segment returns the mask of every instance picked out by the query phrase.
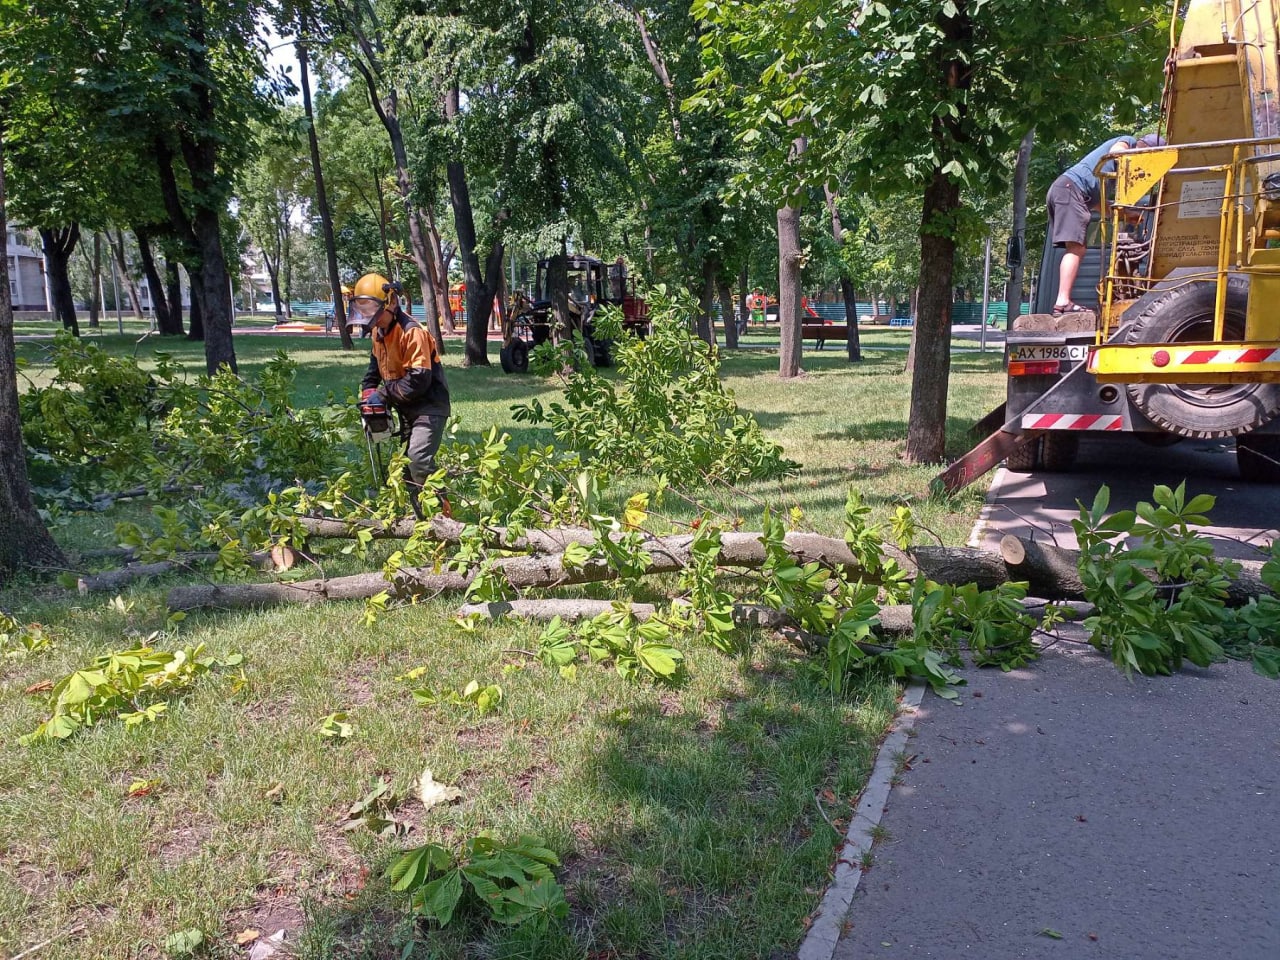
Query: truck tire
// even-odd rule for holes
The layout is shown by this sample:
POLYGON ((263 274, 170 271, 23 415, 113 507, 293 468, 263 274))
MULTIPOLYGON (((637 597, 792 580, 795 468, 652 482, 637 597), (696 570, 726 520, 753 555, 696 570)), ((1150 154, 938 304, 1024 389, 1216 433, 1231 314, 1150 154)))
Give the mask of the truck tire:
POLYGON ((1036 470, 1039 464, 1039 456, 1042 439, 1038 437, 1023 444, 1012 451, 1006 459, 1005 465, 1008 470, 1015 472, 1030 472, 1036 470))
POLYGON ((500 351, 500 362, 504 373, 527 373, 529 364, 528 347, 522 339, 517 338, 512 340, 509 344, 502 347, 500 351))
POLYGON ((1077 458, 1079 447, 1079 434, 1068 431, 1047 431, 1042 439, 1040 455, 1042 469, 1049 472, 1062 472, 1071 469, 1077 458))
POLYGON ((1238 468, 1242 479, 1251 482, 1273 484, 1280 483, 1280 436, 1270 435, 1247 435, 1236 438, 1236 445, 1238 468))
POLYGON ((605 339, 597 339, 593 337, 591 340, 594 346, 595 367, 600 368, 608 368, 613 366, 612 347, 612 341, 605 339))
MULTIPOLYGON (((1130 400, 1148 419, 1167 432, 1183 437, 1206 438, 1238 436, 1265 424, 1280 414, 1280 385, 1259 383, 1178 385, 1174 384, 1132 383, 1126 387, 1130 400)), ((1216 292, 1214 283, 1195 283, 1172 289, 1150 304, 1131 323, 1125 337, 1127 343, 1170 343, 1211 341, 1216 292)), ((1223 340, 1238 341, 1243 340, 1249 287, 1247 277, 1229 277, 1223 340)))

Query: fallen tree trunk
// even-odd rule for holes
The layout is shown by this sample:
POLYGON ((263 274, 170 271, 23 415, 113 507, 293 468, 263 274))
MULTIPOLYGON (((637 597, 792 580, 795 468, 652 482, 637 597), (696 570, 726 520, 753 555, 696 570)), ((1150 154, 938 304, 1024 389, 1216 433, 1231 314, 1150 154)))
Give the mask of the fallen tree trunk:
MULTIPOLYGON (((390 584, 379 572, 291 583, 248 584, 177 587, 169 593, 169 607, 175 611, 208 608, 230 609, 282 603, 312 603, 335 599, 367 598, 387 589, 401 595, 425 595, 467 590, 476 571, 440 573, 420 568, 402 568, 390 584)), ((513 556, 497 560, 492 568, 514 590, 555 588, 617 579, 617 573, 603 560, 591 559, 579 567, 565 567, 562 554, 513 556)), ((818 562, 827 567, 843 567, 856 573, 860 568, 857 560, 843 540, 808 533, 790 533, 784 541, 789 553, 800 563, 818 562)), ((692 534, 648 540, 642 547, 648 556, 646 575, 679 572, 692 562, 692 534)), ((758 533, 725 533, 721 539, 720 566, 754 568, 762 566, 767 558, 758 533)), ((913 570, 915 563, 903 556, 913 570)))
MULTIPOLYGON (((170 609, 238 608, 288 603, 311 603, 337 599, 364 599, 386 590, 403 597, 466 591, 477 573, 404 568, 389 583, 380 572, 302 582, 178 587, 169 593, 170 609)), ((1020 550, 1008 549, 1018 562, 1012 564, 1001 555, 969 548, 916 547, 899 561, 912 576, 917 572, 938 583, 975 583, 986 590, 1013 579, 1035 579, 1033 594, 1049 600, 1083 600, 1083 588, 1074 572, 1078 552, 1019 540, 1020 550)), ((617 573, 602 559, 592 559, 577 567, 565 567, 562 553, 511 556, 497 560, 491 568, 513 590, 549 589, 617 579, 617 573)), ((843 540, 809 533, 791 533, 784 538, 788 553, 800 563, 817 562, 830 569, 840 568, 856 577, 862 568, 843 540)), ((691 563, 692 535, 678 535, 648 540, 642 547, 647 555, 646 575, 679 572, 691 563)), ((767 557, 757 532, 724 533, 718 565, 724 568, 759 568, 767 557)), ((1267 591, 1259 575, 1261 562, 1241 561, 1242 575, 1232 587, 1230 603, 1238 604, 1267 591)), ((442 524, 441 532, 449 536, 455 528, 442 524)), ((551 536, 570 536, 565 532, 542 531, 551 536)))
MULTIPOLYGON (((1001 539, 1000 554, 1007 568, 1010 579, 1029 582, 1028 595, 1051 600, 1085 600, 1084 587, 1079 575, 1080 551, 1008 535, 1001 539)), ((1245 606, 1250 599, 1272 593, 1261 578, 1261 569, 1265 561, 1234 560, 1241 568, 1228 587, 1227 606, 1245 606)))
MULTIPOLYGON (((77 590, 82 595, 94 592, 115 592, 134 582, 196 567, 215 563, 219 557, 218 552, 184 554, 171 561, 160 561, 152 563, 132 563, 120 568, 82 576, 77 581, 77 590)), ((259 570, 272 570, 275 565, 270 552, 260 552, 249 555, 249 562, 259 570)))

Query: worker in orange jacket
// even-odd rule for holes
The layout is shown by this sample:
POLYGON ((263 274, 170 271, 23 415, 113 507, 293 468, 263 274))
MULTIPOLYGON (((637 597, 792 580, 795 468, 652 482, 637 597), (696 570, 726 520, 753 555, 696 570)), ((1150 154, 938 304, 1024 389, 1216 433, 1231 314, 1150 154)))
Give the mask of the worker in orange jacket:
MULTIPOLYGON (((430 333, 402 309, 397 298, 400 285, 372 272, 360 278, 353 290, 349 328, 353 334, 372 333, 371 359, 361 383, 361 405, 389 405, 400 414, 401 438, 405 441, 411 480, 411 500, 416 514, 418 495, 427 479, 436 469, 435 459, 451 412, 450 396, 438 346, 430 333)), ((442 513, 449 514, 448 500, 441 496, 442 513)))

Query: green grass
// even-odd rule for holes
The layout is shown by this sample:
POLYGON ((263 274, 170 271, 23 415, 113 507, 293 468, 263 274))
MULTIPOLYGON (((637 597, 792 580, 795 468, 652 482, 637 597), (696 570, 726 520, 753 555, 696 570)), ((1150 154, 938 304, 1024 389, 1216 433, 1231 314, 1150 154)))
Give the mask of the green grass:
MULTIPOLYGON (((167 627, 163 591, 176 580, 126 592, 121 609, 104 597, 72 597, 46 582, 19 585, 0 595, 0 606, 49 626, 58 641, 53 652, 0 664, 0 951, 10 956, 61 932, 40 959, 158 957, 167 934, 198 926, 212 942, 211 956, 243 956, 232 940, 244 928, 295 930, 297 955, 311 959, 396 957, 413 928, 381 875, 396 845, 337 829, 341 814, 383 775, 405 788, 424 769, 464 792, 460 804, 426 814, 410 800, 401 812, 415 827, 407 842, 456 843, 482 829, 504 838, 536 832, 560 852, 572 914, 564 928, 544 937, 462 921, 444 931, 419 931, 414 957, 643 958, 759 958, 791 954, 829 875, 838 838, 818 813, 814 793, 837 824, 849 817, 895 703, 895 686, 869 676, 847 702, 819 695, 792 649, 759 637, 737 657, 686 642, 687 677, 675 688, 625 683, 607 668, 580 665, 572 681, 520 653, 536 646, 537 629, 518 624, 487 625, 468 633, 451 624, 456 597, 396 610, 368 629, 359 604, 192 615, 157 644, 204 644, 216 656, 241 651, 248 683, 237 691, 227 676, 205 678, 155 726, 132 730, 109 720, 63 744, 17 745, 42 718, 45 696, 23 692, 167 627), (419 685, 459 689, 472 679, 503 686, 501 709, 484 719, 462 706, 417 707, 400 673, 427 666, 419 685), (356 735, 337 744, 318 735, 322 717, 347 711, 356 735), (147 798, 127 796, 135 778, 161 783, 147 798)), ((901 464, 909 385, 902 371, 904 331, 868 335, 866 361, 849 366, 835 350, 805 355, 803 379, 778 381, 776 355, 757 349, 724 359, 724 375, 741 403, 804 469, 794 480, 753 486, 724 505, 750 520, 768 503, 802 509, 810 525, 838 534, 846 490, 854 484, 882 516, 908 498, 922 521, 951 543, 964 542, 981 500, 977 492, 940 504, 923 497, 933 470, 901 464)), ((365 362, 320 337, 238 337, 241 372, 251 373, 282 348, 299 362, 299 403, 316 403, 355 387, 365 362)), ((465 430, 479 432, 491 422, 511 428, 510 404, 556 391, 539 380, 450 366, 450 385, 465 430)), ((951 448, 959 453, 967 425, 1000 399, 999 356, 964 354, 953 359, 951 448)), ((104 514, 75 518, 56 535, 74 548, 107 542, 115 519, 146 517, 145 504, 121 504, 104 514)), ((195 372, 203 368, 200 344, 163 343, 195 372)), ((29 376, 41 383, 39 344, 20 344, 29 376)), ((108 349, 132 351, 132 338, 105 335, 108 349)))

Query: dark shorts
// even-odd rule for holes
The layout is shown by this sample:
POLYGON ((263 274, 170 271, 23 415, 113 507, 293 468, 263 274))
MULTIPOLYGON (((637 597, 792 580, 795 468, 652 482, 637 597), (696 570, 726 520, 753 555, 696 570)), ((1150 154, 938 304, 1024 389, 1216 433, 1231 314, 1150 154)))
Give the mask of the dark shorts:
POLYGON ((1085 195, 1078 185, 1063 175, 1054 181, 1047 194, 1050 238, 1054 246, 1062 247, 1070 243, 1085 244, 1088 229, 1091 219, 1091 212, 1085 195))

